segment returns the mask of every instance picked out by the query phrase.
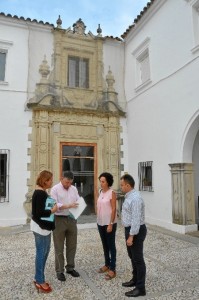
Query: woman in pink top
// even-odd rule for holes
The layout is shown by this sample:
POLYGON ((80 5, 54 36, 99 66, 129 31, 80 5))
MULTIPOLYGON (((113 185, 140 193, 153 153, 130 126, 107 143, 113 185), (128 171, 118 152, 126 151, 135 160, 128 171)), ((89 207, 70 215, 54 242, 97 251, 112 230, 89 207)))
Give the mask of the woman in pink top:
POLYGON ((99 177, 101 188, 99 196, 97 202, 97 223, 100 236, 102 243, 104 254, 105 261, 105 265, 98 270, 99 273, 103 273, 107 272, 105 278, 105 279, 109 280, 115 278, 116 274, 116 251, 115 238, 117 226, 116 219, 117 219, 116 210, 116 193, 110 188, 113 184, 113 177, 110 173, 104 172, 99 177))

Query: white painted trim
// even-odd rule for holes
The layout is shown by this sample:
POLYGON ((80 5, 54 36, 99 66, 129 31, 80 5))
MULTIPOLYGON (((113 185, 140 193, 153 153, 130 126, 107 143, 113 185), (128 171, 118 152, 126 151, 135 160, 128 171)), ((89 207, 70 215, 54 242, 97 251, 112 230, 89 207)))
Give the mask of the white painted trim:
POLYGON ((26 222, 27 218, 20 218, 18 219, 0 219, 0 227, 16 226, 20 225, 24 225, 28 222, 26 222))
POLYGON ((187 225, 180 225, 165 221, 155 219, 148 217, 146 217, 146 223, 150 224, 151 225, 155 225, 166 229, 169 230, 183 234, 185 234, 189 232, 193 232, 198 231, 198 226, 197 224, 187 225))

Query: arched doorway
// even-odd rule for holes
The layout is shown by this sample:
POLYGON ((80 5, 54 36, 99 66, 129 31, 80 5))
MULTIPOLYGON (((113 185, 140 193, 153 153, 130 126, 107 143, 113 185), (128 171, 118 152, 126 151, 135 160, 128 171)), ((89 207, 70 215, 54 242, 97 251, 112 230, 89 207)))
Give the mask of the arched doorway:
POLYGON ((199 112, 198 110, 190 120, 185 130, 183 139, 182 156, 183 161, 193 163, 194 181, 194 190, 195 208, 195 212, 196 224, 198 224, 199 226, 199 112))

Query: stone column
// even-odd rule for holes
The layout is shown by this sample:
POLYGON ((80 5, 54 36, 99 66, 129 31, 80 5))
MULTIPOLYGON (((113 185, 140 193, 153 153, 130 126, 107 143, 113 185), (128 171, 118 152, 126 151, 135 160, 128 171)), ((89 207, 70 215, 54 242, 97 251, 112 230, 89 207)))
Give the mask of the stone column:
POLYGON ((195 224, 195 209, 194 190, 193 163, 176 163, 174 164, 168 164, 171 168, 172 186, 172 211, 173 223, 181 225, 188 225, 195 224))

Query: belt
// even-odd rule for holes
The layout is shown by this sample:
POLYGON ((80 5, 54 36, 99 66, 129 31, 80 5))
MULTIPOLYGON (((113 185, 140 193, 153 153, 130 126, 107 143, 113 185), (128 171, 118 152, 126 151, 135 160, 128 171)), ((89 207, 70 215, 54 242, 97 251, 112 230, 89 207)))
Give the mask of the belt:
POLYGON ((71 216, 67 215, 54 215, 57 217, 62 217, 67 218, 71 216))

